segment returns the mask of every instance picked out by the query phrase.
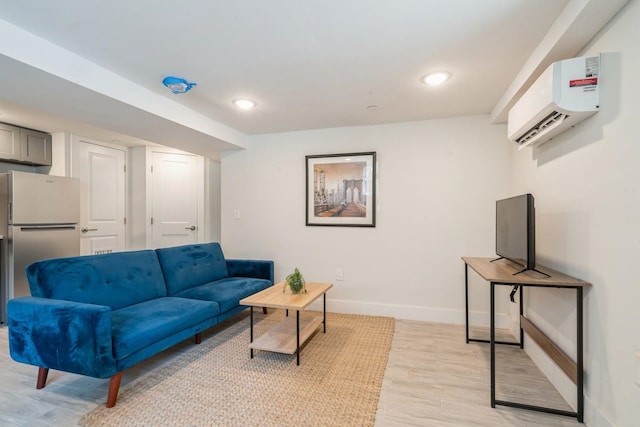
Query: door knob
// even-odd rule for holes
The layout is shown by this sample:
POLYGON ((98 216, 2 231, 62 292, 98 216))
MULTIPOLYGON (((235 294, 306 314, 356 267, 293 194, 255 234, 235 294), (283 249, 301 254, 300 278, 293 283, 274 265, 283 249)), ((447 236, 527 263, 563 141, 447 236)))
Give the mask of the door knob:
POLYGON ((95 228, 91 228, 91 229, 86 227, 82 227, 81 230, 82 233, 86 233, 90 231, 96 231, 99 229, 95 228))
POLYGON ((193 231, 194 231, 198 228, 197 227, 193 225, 189 227, 185 227, 185 229, 193 231))

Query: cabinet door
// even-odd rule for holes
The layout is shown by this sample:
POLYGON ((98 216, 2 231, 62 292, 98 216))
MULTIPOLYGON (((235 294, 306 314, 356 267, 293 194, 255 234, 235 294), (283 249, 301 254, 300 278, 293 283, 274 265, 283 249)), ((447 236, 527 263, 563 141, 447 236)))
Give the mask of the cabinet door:
POLYGON ((39 165, 51 165, 51 148, 52 146, 51 135, 36 131, 25 129, 20 129, 21 149, 21 153, 20 160, 26 162, 39 165))
POLYGON ((0 159, 9 160, 20 160, 21 151, 20 146, 20 129, 16 127, 0 123, 0 159))

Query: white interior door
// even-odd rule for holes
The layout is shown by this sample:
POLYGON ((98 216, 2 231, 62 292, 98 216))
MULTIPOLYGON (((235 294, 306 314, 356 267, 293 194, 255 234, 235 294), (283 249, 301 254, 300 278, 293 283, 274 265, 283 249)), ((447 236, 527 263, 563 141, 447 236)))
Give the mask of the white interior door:
POLYGON ((72 141, 72 176, 80 178, 81 182, 81 254, 99 254, 125 250, 126 235, 125 202, 126 198, 125 183, 125 169, 126 153, 125 149, 119 149, 98 145, 93 141, 73 136, 72 141))
POLYGON ((152 223, 153 247, 157 248, 195 243, 198 241, 198 206, 197 157, 193 155, 153 152, 152 157, 152 223))

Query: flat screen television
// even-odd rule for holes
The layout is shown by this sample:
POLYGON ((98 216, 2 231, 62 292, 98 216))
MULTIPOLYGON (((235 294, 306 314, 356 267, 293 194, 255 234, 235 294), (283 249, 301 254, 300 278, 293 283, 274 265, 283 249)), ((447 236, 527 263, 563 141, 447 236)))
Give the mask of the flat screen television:
POLYGON ((524 271, 529 270, 535 270, 536 263, 535 256, 535 215, 534 198, 530 193, 496 201, 496 254, 522 266, 524 271))

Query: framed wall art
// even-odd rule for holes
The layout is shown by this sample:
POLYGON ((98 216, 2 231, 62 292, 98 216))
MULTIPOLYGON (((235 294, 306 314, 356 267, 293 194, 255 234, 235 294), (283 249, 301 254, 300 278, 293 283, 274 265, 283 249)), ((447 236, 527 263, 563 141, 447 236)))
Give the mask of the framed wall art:
POLYGON ((338 226, 361 227, 375 227, 376 178, 376 152, 371 152, 357 153, 317 155, 306 156, 306 226, 338 226))

